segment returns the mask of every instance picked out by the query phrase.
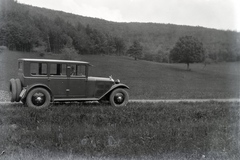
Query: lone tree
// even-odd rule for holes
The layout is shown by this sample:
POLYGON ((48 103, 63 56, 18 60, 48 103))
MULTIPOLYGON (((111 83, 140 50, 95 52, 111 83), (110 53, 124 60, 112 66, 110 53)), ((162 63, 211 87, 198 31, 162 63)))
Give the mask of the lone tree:
POLYGON ((132 45, 131 45, 127 51, 127 55, 128 54, 133 57, 135 58, 135 60, 139 59, 141 57, 143 48, 140 43, 139 41, 134 41, 132 45))
POLYGON ((187 64, 187 68, 189 71, 189 64, 191 63, 198 62, 202 62, 204 58, 204 51, 203 44, 195 38, 191 36, 186 36, 179 38, 179 39, 172 50, 170 52, 170 60, 171 58, 172 62, 181 63, 185 63, 187 64))

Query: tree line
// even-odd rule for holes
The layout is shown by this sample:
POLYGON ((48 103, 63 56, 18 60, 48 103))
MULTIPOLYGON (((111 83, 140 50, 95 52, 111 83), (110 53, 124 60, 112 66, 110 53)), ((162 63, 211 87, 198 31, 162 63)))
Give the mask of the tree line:
POLYGON ((32 15, 29 12, 28 8, 27 8, 13 0, 1 0, 1 4, 0 19, 1 22, 0 27, 0 45, 7 46, 10 50, 27 51, 25 52, 36 51, 44 51, 49 52, 58 53, 65 47, 69 48, 73 48, 77 50, 79 54, 115 54, 122 55, 126 47, 122 38, 98 31, 98 30, 93 28, 89 25, 83 26, 80 22, 74 25, 66 21, 61 17, 57 17, 52 20, 47 17, 40 14, 32 15))
POLYGON ((202 44, 205 53, 204 57, 216 61, 240 61, 240 33, 233 31, 225 31, 200 27, 194 27, 169 24, 143 23, 116 23, 94 18, 85 17, 67 13, 20 4, 13 0, 0 0, 0 45, 7 46, 10 50, 27 51, 40 51, 58 53, 65 48, 75 49, 80 54, 104 54, 129 55, 137 59, 142 59, 160 62, 173 62, 171 55, 171 52, 181 37, 190 36, 197 38, 202 44))

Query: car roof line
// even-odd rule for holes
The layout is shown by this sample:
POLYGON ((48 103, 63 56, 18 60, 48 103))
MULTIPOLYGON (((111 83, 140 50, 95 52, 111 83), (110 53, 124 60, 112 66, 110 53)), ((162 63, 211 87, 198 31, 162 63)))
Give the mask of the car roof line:
POLYGON ((85 64, 92 65, 88 63, 90 62, 80 61, 70 60, 66 60, 52 59, 39 59, 25 58, 21 58, 17 60, 22 61, 37 62, 47 62, 62 63, 72 63, 77 64, 75 63, 80 64, 85 64))

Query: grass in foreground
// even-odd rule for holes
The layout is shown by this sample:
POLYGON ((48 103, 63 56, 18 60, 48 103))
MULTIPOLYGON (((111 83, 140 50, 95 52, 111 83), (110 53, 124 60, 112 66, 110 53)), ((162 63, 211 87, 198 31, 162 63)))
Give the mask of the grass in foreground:
POLYGON ((62 155, 68 159, 74 159, 78 157, 112 158, 125 159, 133 158, 138 159, 156 159, 160 158, 167 159, 239 159, 239 104, 225 103, 212 103, 166 103, 148 104, 134 103, 129 104, 128 107, 119 108, 115 108, 108 106, 101 106, 97 104, 88 104, 82 105, 70 104, 54 105, 50 109, 42 111, 35 111, 31 109, 20 106, 1 106, 0 109, 0 138, 0 149, 6 152, 2 157, 7 158, 22 155, 23 159, 32 156, 48 159, 54 155, 62 155), (29 156, 29 150, 32 155, 29 156))

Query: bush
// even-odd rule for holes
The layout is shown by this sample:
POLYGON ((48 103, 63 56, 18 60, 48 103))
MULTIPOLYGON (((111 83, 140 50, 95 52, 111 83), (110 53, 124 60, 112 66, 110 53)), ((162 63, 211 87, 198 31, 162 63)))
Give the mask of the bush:
POLYGON ((9 49, 5 46, 0 46, 0 53, 3 51, 9 49))
POLYGON ((80 57, 76 49, 71 47, 71 48, 66 47, 64 48, 59 52, 63 55, 59 56, 62 58, 60 59, 67 60, 80 60, 80 57))
POLYGON ((33 52, 42 53, 46 51, 47 49, 44 45, 42 46, 34 47, 33 50, 33 52))
POLYGON ((42 52, 38 55, 41 57, 44 57, 45 55, 46 54, 42 52))

